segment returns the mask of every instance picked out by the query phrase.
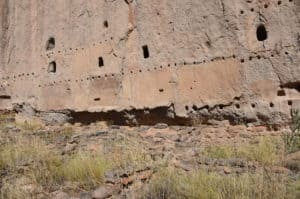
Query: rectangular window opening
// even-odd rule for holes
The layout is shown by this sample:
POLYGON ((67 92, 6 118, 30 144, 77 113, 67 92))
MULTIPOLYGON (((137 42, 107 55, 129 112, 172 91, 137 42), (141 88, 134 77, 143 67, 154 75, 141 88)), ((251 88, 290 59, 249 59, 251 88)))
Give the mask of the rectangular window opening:
POLYGON ((145 46, 142 46, 144 58, 146 59, 150 57, 150 55, 149 50, 147 45, 143 45, 145 46))
POLYGON ((98 60, 98 65, 99 67, 103 67, 104 66, 104 62, 103 57, 99 57, 98 60))
POLYGON ((48 72, 51 73, 56 73, 56 63, 57 62, 53 61, 49 63, 48 68, 48 72))

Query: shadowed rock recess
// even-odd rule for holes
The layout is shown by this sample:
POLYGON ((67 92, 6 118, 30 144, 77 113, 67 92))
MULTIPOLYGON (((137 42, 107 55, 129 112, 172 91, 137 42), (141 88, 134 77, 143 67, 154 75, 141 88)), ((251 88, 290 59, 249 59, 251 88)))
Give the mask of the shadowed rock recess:
POLYGON ((29 1, 15 0, 0 0, 0 109, 11 110, 42 117, 49 121, 60 120, 87 123, 99 120, 108 120, 118 124, 154 124, 160 121, 170 124, 190 125, 194 121, 205 122, 211 119, 221 120, 226 119, 232 123, 283 124, 290 119, 290 108, 300 108, 300 34, 300 1, 292 0, 173 0, 157 0, 89 1, 33 0, 29 1))

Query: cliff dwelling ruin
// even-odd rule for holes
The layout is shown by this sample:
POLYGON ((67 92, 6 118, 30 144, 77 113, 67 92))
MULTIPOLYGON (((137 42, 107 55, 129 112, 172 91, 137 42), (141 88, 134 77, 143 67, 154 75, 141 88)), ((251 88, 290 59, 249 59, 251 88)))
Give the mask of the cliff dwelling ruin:
POLYGON ((148 0, 118 1, 87 1, 83 0, 71 1, 50 0, 40 1, 1 0, 0 5, 0 21, 1 25, 0 36, 0 76, 1 80, 0 95, 0 110, 12 110, 15 106, 27 104, 38 112, 69 112, 74 117, 87 114, 90 119, 105 118, 123 120, 130 119, 129 115, 135 115, 138 123, 148 122, 159 118, 169 122, 186 124, 189 119, 195 117, 204 121, 209 118, 222 120, 227 119, 234 123, 244 122, 263 123, 280 123, 288 120, 291 107, 300 107, 300 68, 299 63, 300 33, 300 1, 290 0, 258 0, 238 1, 226 0, 192 1, 188 0, 174 1, 148 0))

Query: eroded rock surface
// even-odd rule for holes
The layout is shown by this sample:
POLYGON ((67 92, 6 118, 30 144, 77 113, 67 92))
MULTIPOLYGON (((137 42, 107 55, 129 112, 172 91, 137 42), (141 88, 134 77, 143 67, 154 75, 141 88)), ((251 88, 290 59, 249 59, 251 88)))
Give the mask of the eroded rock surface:
MULTIPOLYGON (((167 112, 166 118, 190 118, 194 115, 202 120, 210 118, 219 119, 228 119, 234 122, 281 123, 288 120, 290 108, 299 108, 300 74, 299 60, 300 28, 299 24, 300 2, 295 0, 253 0, 249 1, 213 0, 208 1, 204 0, 154 0, 150 2, 146 0, 114 1, 70 1, 50 0, 40 1, 2 0, 0 4, 0 20, 1 24, 0 37, 0 76, 1 80, 0 95, 0 109, 12 109, 14 104, 30 104, 36 111, 52 111, 71 110, 77 114, 97 112, 113 115, 113 112, 141 110, 172 107, 172 111, 167 112)), ((139 123, 130 117, 128 123, 139 123)), ((150 111, 152 118, 157 116, 150 111)))

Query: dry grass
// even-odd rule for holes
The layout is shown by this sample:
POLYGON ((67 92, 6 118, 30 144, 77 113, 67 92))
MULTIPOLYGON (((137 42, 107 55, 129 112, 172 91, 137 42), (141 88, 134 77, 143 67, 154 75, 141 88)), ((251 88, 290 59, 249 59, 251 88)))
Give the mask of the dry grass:
POLYGON ((50 143, 55 144, 56 144, 62 140, 66 141, 70 139, 74 134, 74 128, 71 126, 65 126, 67 127, 62 127, 58 129, 56 129, 52 131, 48 131, 48 132, 44 130, 36 132, 26 132, 26 135, 30 134, 32 135, 37 136, 43 140, 48 144, 50 143))
POLYGON ((299 181, 293 181, 284 176, 267 173, 263 170, 259 173, 254 174, 248 173, 240 175, 223 176, 217 173, 206 173, 202 171, 197 171, 190 173, 186 173, 171 169, 165 169, 160 171, 143 192, 141 198, 146 199, 175 199, 179 198, 194 199, 226 199, 230 198, 235 199, 291 199, 297 198, 297 188, 290 183, 299 183, 299 181))
POLYGON ((72 156, 68 157, 63 156, 54 149, 49 149, 44 141, 38 138, 34 137, 31 138, 20 136, 14 142, 6 144, 0 148, 0 169, 4 169, 11 175, 17 175, 21 169, 24 170, 24 175, 31 179, 33 181, 46 188, 50 188, 56 185, 61 185, 66 181, 76 182, 81 188, 88 189, 92 188, 103 183, 104 173, 109 167, 108 162, 98 155, 89 154, 81 152, 72 156))
POLYGON ((16 116, 12 113, 2 113, 1 111, 0 116, 0 122, 5 122, 10 121, 15 118, 13 117, 16 116))
POLYGON ((104 181, 104 175, 106 171, 110 168, 110 164, 102 157, 99 155, 94 155, 81 152, 79 152, 79 153, 72 156, 58 169, 59 171, 59 176, 64 180, 75 182, 79 184, 79 186, 80 186, 86 189, 90 189, 95 187, 98 185, 102 184, 104 181))
POLYGON ((109 157, 110 161, 113 163, 113 167, 116 168, 125 168, 129 167, 138 168, 143 167, 147 164, 151 164, 153 161, 149 155, 145 149, 144 151, 144 147, 141 143, 134 139, 126 138, 124 138, 117 141, 114 141, 110 143, 108 143, 106 157, 109 157))
POLYGON ((14 119, 14 114, 12 113, 0 113, 0 130, 3 130, 8 124, 13 123, 14 119))
POLYGON ((281 162, 283 151, 283 142, 281 139, 270 137, 260 137, 252 143, 242 144, 235 146, 231 145, 215 146, 211 146, 204 149, 203 154, 205 156, 213 158, 221 158, 225 159, 232 158, 241 158, 252 161, 256 161, 263 165, 273 165, 281 162))
POLYGON ((21 130, 30 132, 34 132, 43 128, 44 127, 43 123, 39 122, 41 121, 36 120, 32 120, 29 122, 16 122, 16 126, 21 129, 21 130))
POLYGON ((42 184, 47 184, 56 179, 55 172, 58 166, 60 165, 61 159, 56 151, 49 149, 43 141, 35 137, 33 138, 26 138, 21 136, 16 138, 15 142, 2 146, 0 150, 0 162, 2 162, 2 167, 7 169, 10 173, 17 173, 18 169, 23 167, 28 166, 27 174, 31 176, 34 180, 42 184))
POLYGON ((67 137, 71 137, 73 135, 74 131, 73 127, 71 126, 66 126, 64 127, 60 130, 59 134, 64 136, 67 137))
POLYGON ((31 187, 39 186, 41 185, 46 186, 50 186, 54 185, 57 181, 57 177, 56 172, 61 162, 61 158, 56 151, 50 150, 43 141, 35 137, 31 138, 27 137, 19 136, 9 143, 8 143, 0 147, 0 156, 1 168, 10 175, 6 177, 11 177, 14 179, 7 181, 2 181, 1 194, 1 198, 6 199, 29 198, 33 198, 35 193, 31 193, 31 187))
MULTIPOLYGON (((0 146, 0 171, 6 172, 5 180, 0 179, 1 187, 0 199, 32 198, 36 197, 35 193, 25 189, 30 183, 33 186, 42 187, 43 191, 51 190, 51 187, 58 186, 63 187, 70 182, 75 185, 74 189, 79 190, 90 190, 100 185, 104 182, 104 173, 111 169, 125 169, 129 167, 134 169, 143 168, 147 165, 157 164, 158 161, 153 161, 145 147, 138 139, 122 136, 118 137, 110 142, 105 142, 104 151, 91 154, 80 151, 73 155, 66 155, 62 156, 54 147, 50 148, 51 144, 47 145, 50 139, 54 139, 57 135, 48 134, 51 137, 40 136, 40 138, 33 133, 44 127, 35 123, 29 124, 16 124, 22 131, 19 135, 7 141, 4 145, 0 146), (23 178, 23 181, 18 181, 19 177, 23 178), (11 179, 6 181, 6 178, 11 179)), ((141 195, 141 198, 150 199, 186 198, 197 199, 215 198, 218 199, 228 198, 239 199, 274 199, 280 198, 285 199, 300 198, 300 180, 291 180, 288 176, 271 173, 269 170, 259 170, 255 173, 246 173, 239 175, 221 175, 217 173, 206 173, 203 171, 195 171, 188 173, 179 170, 162 168, 155 176, 141 195)), ((202 155, 213 158, 240 158, 258 162, 263 166, 269 166, 280 164, 282 158, 283 144, 282 140, 270 137, 261 137, 247 144, 233 146, 229 145, 206 147, 202 155)), ((74 130, 71 126, 61 128, 59 135, 66 137, 72 137, 74 130)), ((6 120, 6 116, 2 119, 6 120)))
POLYGON ((1 188, 0 193, 0 198, 3 199, 27 199, 38 198, 40 197, 36 197, 41 193, 42 193, 42 187, 40 186, 35 182, 31 179, 24 176, 14 176, 14 178, 11 178, 7 179, 1 188))

